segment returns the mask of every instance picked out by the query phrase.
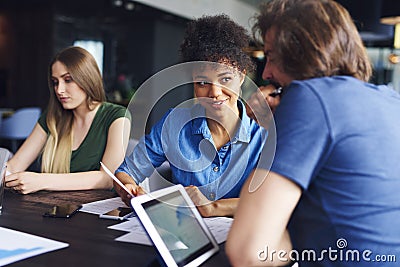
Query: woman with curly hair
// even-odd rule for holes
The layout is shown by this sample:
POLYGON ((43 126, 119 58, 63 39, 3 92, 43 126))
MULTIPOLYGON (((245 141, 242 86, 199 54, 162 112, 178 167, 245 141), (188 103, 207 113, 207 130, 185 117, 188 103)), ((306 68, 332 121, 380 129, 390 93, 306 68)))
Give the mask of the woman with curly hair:
POLYGON ((130 116, 125 107, 106 102, 101 74, 94 58, 89 52, 82 48, 73 46, 65 48, 56 55, 49 65, 48 76, 48 81, 50 92, 50 98, 47 110, 42 114, 32 132, 16 153, 7 164, 6 186, 22 194, 26 194, 42 190, 52 190, 56 191, 69 190, 112 189, 112 181, 105 172, 100 169, 100 161, 104 162, 111 169, 115 170, 123 160, 128 141, 130 125, 130 116), (40 154, 42 173, 25 171, 40 154))
MULTIPOLYGON (((246 178, 255 167, 267 135, 267 131, 246 115, 245 107, 239 98, 246 73, 253 70, 252 60, 243 50, 249 43, 249 37, 245 29, 234 22, 224 14, 215 16, 206 16, 190 22, 187 27, 186 35, 181 46, 181 54, 193 83, 195 98, 193 106, 189 108, 175 108, 169 111, 152 129, 150 133, 141 139, 131 155, 127 157, 117 171, 116 175, 134 195, 144 194, 143 189, 137 185, 152 173, 154 169, 167 160, 170 164, 172 172, 172 183, 185 185, 187 191, 203 216, 224 216, 233 215, 236 209, 240 190, 246 178)), ((118 185, 114 183, 121 198, 128 204, 130 197, 118 185)))

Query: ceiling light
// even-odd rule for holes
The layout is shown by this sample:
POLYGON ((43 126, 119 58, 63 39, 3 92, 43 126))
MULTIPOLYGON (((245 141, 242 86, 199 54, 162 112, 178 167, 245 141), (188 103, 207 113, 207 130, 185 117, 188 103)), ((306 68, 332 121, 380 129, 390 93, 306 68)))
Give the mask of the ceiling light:
POLYGON ((113 5, 117 7, 118 7, 122 6, 123 2, 122 0, 113 0, 113 5))
POLYGON ((135 6, 135 4, 131 2, 127 2, 126 4, 125 2, 125 9, 130 11, 134 10, 135 6))

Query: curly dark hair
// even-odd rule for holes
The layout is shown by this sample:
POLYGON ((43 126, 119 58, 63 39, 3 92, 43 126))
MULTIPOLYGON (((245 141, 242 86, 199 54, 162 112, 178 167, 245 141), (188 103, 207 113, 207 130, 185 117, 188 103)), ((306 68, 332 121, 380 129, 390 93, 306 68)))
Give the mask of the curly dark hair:
POLYGON ((238 69, 239 71, 243 72, 245 71, 250 72, 254 70, 254 64, 251 58, 243 49, 250 44, 250 37, 247 32, 246 29, 234 22, 225 14, 210 16, 205 16, 189 22, 186 30, 184 39, 180 50, 183 62, 198 61, 208 61, 226 64, 238 69))

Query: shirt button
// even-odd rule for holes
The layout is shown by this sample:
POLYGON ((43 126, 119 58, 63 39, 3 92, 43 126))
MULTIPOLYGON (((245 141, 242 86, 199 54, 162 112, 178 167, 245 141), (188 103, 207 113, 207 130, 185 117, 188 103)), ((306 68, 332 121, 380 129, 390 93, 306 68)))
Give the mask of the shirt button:
POLYGON ((215 198, 215 194, 214 193, 210 193, 209 198, 211 199, 209 200, 214 200, 215 198))
POLYGON ((219 168, 220 167, 217 166, 213 167, 213 171, 216 172, 220 171, 219 170, 219 168))
POLYGON ((227 145, 222 148, 225 150, 227 150, 229 146, 227 145))

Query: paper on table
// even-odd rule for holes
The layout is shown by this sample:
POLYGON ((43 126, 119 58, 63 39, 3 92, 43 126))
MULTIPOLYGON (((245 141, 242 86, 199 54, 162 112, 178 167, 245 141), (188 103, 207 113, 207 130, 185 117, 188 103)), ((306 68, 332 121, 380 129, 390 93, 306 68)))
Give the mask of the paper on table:
MULTIPOLYGON (((147 245, 152 245, 151 241, 147 235, 138 218, 134 217, 128 221, 107 227, 111 229, 123 231, 130 232, 115 239, 117 241, 133 243, 147 245)), ((229 230, 233 221, 233 218, 223 217, 214 217, 210 218, 204 218, 204 220, 211 232, 215 238, 218 244, 220 244, 226 241, 229 230)))
POLYGON ((112 198, 98 201, 89 203, 83 204, 83 207, 79 210, 82 212, 90 213, 99 215, 120 207, 127 207, 127 205, 122 201, 120 197, 114 197, 116 198, 112 198))
POLYGON ((133 217, 135 218, 130 218, 128 221, 118 224, 107 227, 114 230, 118 230, 128 232, 130 233, 128 233, 115 239, 116 241, 132 243, 152 246, 153 244, 151 240, 148 236, 145 230, 137 217, 133 217))
POLYGON ((127 232, 136 232, 145 231, 138 218, 139 217, 133 217, 126 221, 106 227, 113 230, 115 230, 127 232))
POLYGON ((12 263, 30 257, 48 252, 67 247, 69 244, 33 235, 9 229, 0 227, 0 266, 12 263), (6 240, 8 242, 2 242, 6 240))
POLYGON ((204 218, 204 220, 216 240, 218 244, 220 244, 226 241, 227 237, 233 221, 233 218, 223 217, 212 217, 210 218, 204 218))

